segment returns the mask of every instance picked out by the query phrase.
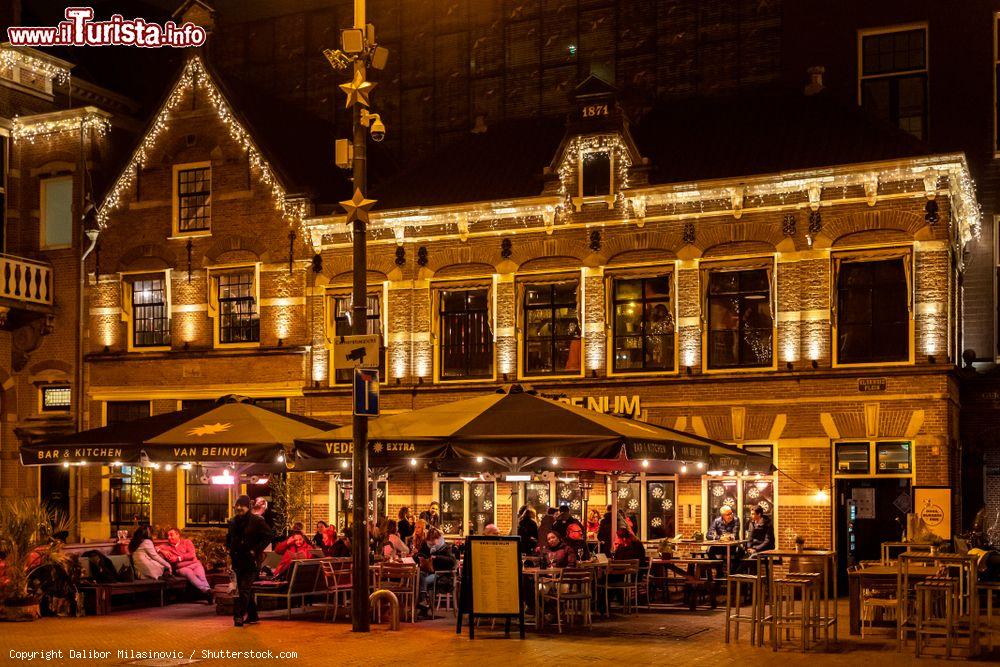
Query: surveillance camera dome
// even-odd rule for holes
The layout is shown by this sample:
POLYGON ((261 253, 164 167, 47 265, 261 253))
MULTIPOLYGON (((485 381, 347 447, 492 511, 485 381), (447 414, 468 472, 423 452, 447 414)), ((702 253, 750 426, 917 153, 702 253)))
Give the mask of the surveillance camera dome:
POLYGON ((370 132, 372 139, 376 142, 380 142, 385 138, 386 130, 384 123, 379 119, 375 119, 371 124, 370 132))

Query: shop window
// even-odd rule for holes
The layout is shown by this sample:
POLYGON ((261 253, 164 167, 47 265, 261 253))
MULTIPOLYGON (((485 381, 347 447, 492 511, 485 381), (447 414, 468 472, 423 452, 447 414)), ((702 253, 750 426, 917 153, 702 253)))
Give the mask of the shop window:
POLYGON ((669 275, 652 278, 619 279, 613 280, 614 336, 613 370, 619 373, 649 371, 665 371, 674 369, 674 324, 669 275))
MULTIPOLYGON (((333 296, 333 333, 336 337, 353 335, 353 315, 352 308, 353 300, 351 296, 333 296)), ((367 314, 365 333, 369 335, 382 335, 382 327, 381 300, 379 294, 366 294, 366 301, 367 314)), ((353 369, 337 369, 335 373, 335 384, 349 384, 353 382, 353 369)), ((379 369, 380 378, 385 380, 385 349, 384 345, 380 348, 379 369)))
POLYGON ((571 515, 580 519, 583 523, 586 518, 581 513, 583 509, 582 496, 579 485, 576 481, 567 482, 563 481, 556 481, 557 508, 563 505, 569 505, 571 515))
POLYGON ((472 534, 482 535, 486 526, 495 523, 495 495, 494 482, 469 482, 467 496, 469 505, 470 527, 472 534))
MULTIPOLYGON (((340 530, 353 524, 353 488, 350 480, 338 480, 337 485, 337 497, 335 517, 335 522, 340 530)), ((388 484, 386 480, 380 480, 375 483, 372 496, 369 500, 369 515, 376 509, 376 517, 385 517, 387 512, 388 484)))
POLYGON ((41 410, 44 412, 53 412, 68 411, 71 409, 72 393, 69 385, 46 385, 41 388, 41 410))
POLYGON ((645 523, 647 540, 660 540, 666 538, 672 538, 677 534, 676 523, 676 486, 674 481, 646 481, 646 505, 647 509, 645 523))
MULTIPOLYGON (((708 511, 706 517, 706 522, 709 527, 719 515, 719 510, 724 506, 728 506, 733 509, 734 513, 738 513, 740 509, 739 496, 739 486, 736 479, 709 479, 707 484, 708 490, 708 511)), ((737 517, 742 524, 745 517, 737 517)))
POLYGON ((847 261, 840 263, 837 278, 838 295, 837 314, 837 361, 844 364, 904 361, 909 359, 909 303, 906 257, 878 261, 847 261))
POLYGON ((468 379, 493 377, 493 336, 489 322, 488 289, 472 289, 468 290, 442 290, 439 295, 440 334, 439 338, 440 366, 440 379, 468 379))
POLYGON ((583 153, 582 158, 581 197, 601 197, 610 195, 613 191, 612 180, 612 159, 609 151, 589 151, 583 153))
POLYGON ((206 231, 210 229, 211 211, 211 166, 200 166, 198 167, 176 170, 176 179, 177 232, 185 233, 206 231))
POLYGON ((526 482, 524 485, 524 504, 531 508, 536 514, 536 520, 540 521, 551 505, 551 491, 549 482, 526 482))
POLYGON ((114 401, 106 403, 106 409, 105 424, 109 426, 114 424, 131 421, 147 417, 151 414, 149 401, 114 401))
POLYGON ((877 474, 908 474, 912 472, 911 465, 911 448, 909 442, 878 442, 875 447, 876 451, 877 474))
POLYGON ((73 243, 73 180, 71 176, 42 179, 40 183, 41 223, 41 232, 40 247, 44 249, 67 248, 71 247, 73 243))
POLYGON ((440 525, 443 535, 460 535, 465 534, 465 496, 464 481, 448 481, 439 483, 440 525))
POLYGON ((187 526, 220 526, 226 524, 229 516, 230 504, 230 486, 213 484, 211 480, 211 471, 201 466, 194 466, 186 471, 185 482, 185 514, 187 526))
POLYGON ((257 311, 253 270, 221 274, 217 277, 219 328, 219 342, 223 344, 259 342, 259 315, 257 311))
POLYGON ((131 283, 131 322, 134 347, 170 346, 170 321, 165 276, 161 276, 134 279, 131 283))
POLYGON ((708 276, 708 366, 713 369, 760 367, 772 366, 773 348, 773 322, 771 303, 769 273, 765 268, 733 271, 711 271, 708 276))
POLYGON ((131 533, 138 525, 149 525, 151 513, 151 471, 147 468, 136 466, 111 467, 109 483, 111 536, 115 536, 118 530, 127 530, 131 533))
POLYGON ((617 506, 619 511, 624 513, 628 519, 632 530, 637 536, 641 537, 642 522, 641 511, 641 502, 640 498, 641 490, 641 485, 639 481, 632 481, 624 482, 620 481, 616 483, 617 501, 617 506))
POLYGON ((836 474, 866 475, 871 472, 870 459, 870 447, 868 442, 853 443, 849 442, 835 443, 836 474))
POLYGON ((576 282, 541 285, 526 285, 524 300, 525 337, 524 370, 526 375, 563 374, 579 373, 581 366, 581 335, 577 296, 578 286, 576 282))
POLYGON ((760 506, 766 515, 773 517, 774 505, 774 484, 772 478, 763 478, 759 479, 742 479, 742 504, 740 518, 744 525, 751 519, 753 509, 760 506))
POLYGON ((926 27, 890 30, 877 30, 861 34, 860 93, 860 105, 869 113, 894 125, 920 139, 927 138, 928 106, 927 36, 926 27))

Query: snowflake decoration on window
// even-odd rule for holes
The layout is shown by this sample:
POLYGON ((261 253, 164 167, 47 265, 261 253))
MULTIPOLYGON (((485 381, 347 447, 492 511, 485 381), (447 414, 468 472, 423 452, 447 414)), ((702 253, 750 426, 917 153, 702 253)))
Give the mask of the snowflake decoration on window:
POLYGON ((451 498, 456 501, 460 500, 462 496, 461 491, 457 490, 453 490, 451 493, 451 498))
POLYGON ((664 495, 664 491, 662 487, 658 486, 654 486, 652 489, 652 494, 653 498, 658 499, 662 498, 664 495))
POLYGON ((381 488, 377 488, 376 491, 376 498, 380 498, 384 497, 385 493, 385 491, 381 488))
POLYGON ((485 522, 486 518, 487 517, 483 514, 478 514, 477 516, 477 520, 480 524, 481 523, 485 522))
POLYGON ((673 501, 669 499, 665 499, 662 504, 662 506, 663 510, 668 511, 673 508, 673 501))
POLYGON ((573 510, 579 510, 581 506, 581 504, 579 500, 575 500, 571 501, 570 505, 573 510))
POLYGON ((446 512, 444 513, 450 512, 450 503, 446 502, 442 505, 442 512, 446 512))
POLYGON ((719 497, 725 494, 725 490, 722 486, 712 486, 712 492, 713 496, 719 497))
POLYGON ((735 507, 736 503, 736 502, 735 498, 731 497, 727 497, 723 501, 725 505, 732 507, 730 508, 735 507))
POLYGON ((483 486, 476 486, 474 490, 474 496, 477 497, 482 497, 484 494, 485 490, 483 486))
POLYGON ((770 508, 770 504, 766 501, 761 501, 759 504, 762 509, 765 513, 769 512, 770 508))
POLYGON ((618 497, 623 500, 629 496, 630 490, 628 487, 623 487, 618 489, 618 497))
POLYGON ((484 510, 488 511, 492 509, 493 505, 493 503, 491 500, 487 500, 483 502, 483 506, 484 510))
POLYGON ((453 534, 453 530, 452 529, 453 527, 451 523, 447 523, 442 525, 442 529, 445 534, 453 534))
POLYGON ((571 489, 567 487, 563 487, 560 492, 560 496, 564 499, 568 499, 572 497, 573 493, 571 489))
POLYGON ((751 486, 747 491, 748 498, 754 499, 758 498, 760 494, 760 490, 755 486, 751 486))
POLYGON ((633 511, 638 509, 639 507, 639 501, 633 498, 628 503, 628 508, 633 511))
POLYGON ((540 492, 537 497, 539 503, 543 505, 547 505, 548 503, 548 494, 544 492, 540 492))
POLYGON ((659 517, 653 517, 651 520, 651 526, 654 527, 658 527, 662 526, 662 519, 659 517))

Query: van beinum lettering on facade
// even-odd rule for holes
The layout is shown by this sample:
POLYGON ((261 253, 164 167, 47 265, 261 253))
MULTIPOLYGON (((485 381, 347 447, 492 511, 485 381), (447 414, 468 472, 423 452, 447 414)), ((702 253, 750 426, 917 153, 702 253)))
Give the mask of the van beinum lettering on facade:
MULTIPOLYGON (((172 461, 245 461, 251 458, 251 451, 249 446, 225 446, 201 445, 203 446, 179 447, 171 447, 172 461)), ((259 454, 255 450, 254 454, 259 454)))

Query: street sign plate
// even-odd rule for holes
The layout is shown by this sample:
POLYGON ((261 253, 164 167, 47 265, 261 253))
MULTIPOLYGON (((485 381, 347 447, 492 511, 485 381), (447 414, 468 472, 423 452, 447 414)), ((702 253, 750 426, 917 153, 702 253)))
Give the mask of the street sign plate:
POLYGON ((379 413, 379 375, 378 370, 356 368, 354 372, 353 394, 354 398, 354 414, 360 416, 378 417, 379 413))
POLYGON ((349 370, 357 368, 375 369, 379 367, 381 341, 378 334, 370 335, 343 336, 336 339, 334 349, 334 370, 349 370))

